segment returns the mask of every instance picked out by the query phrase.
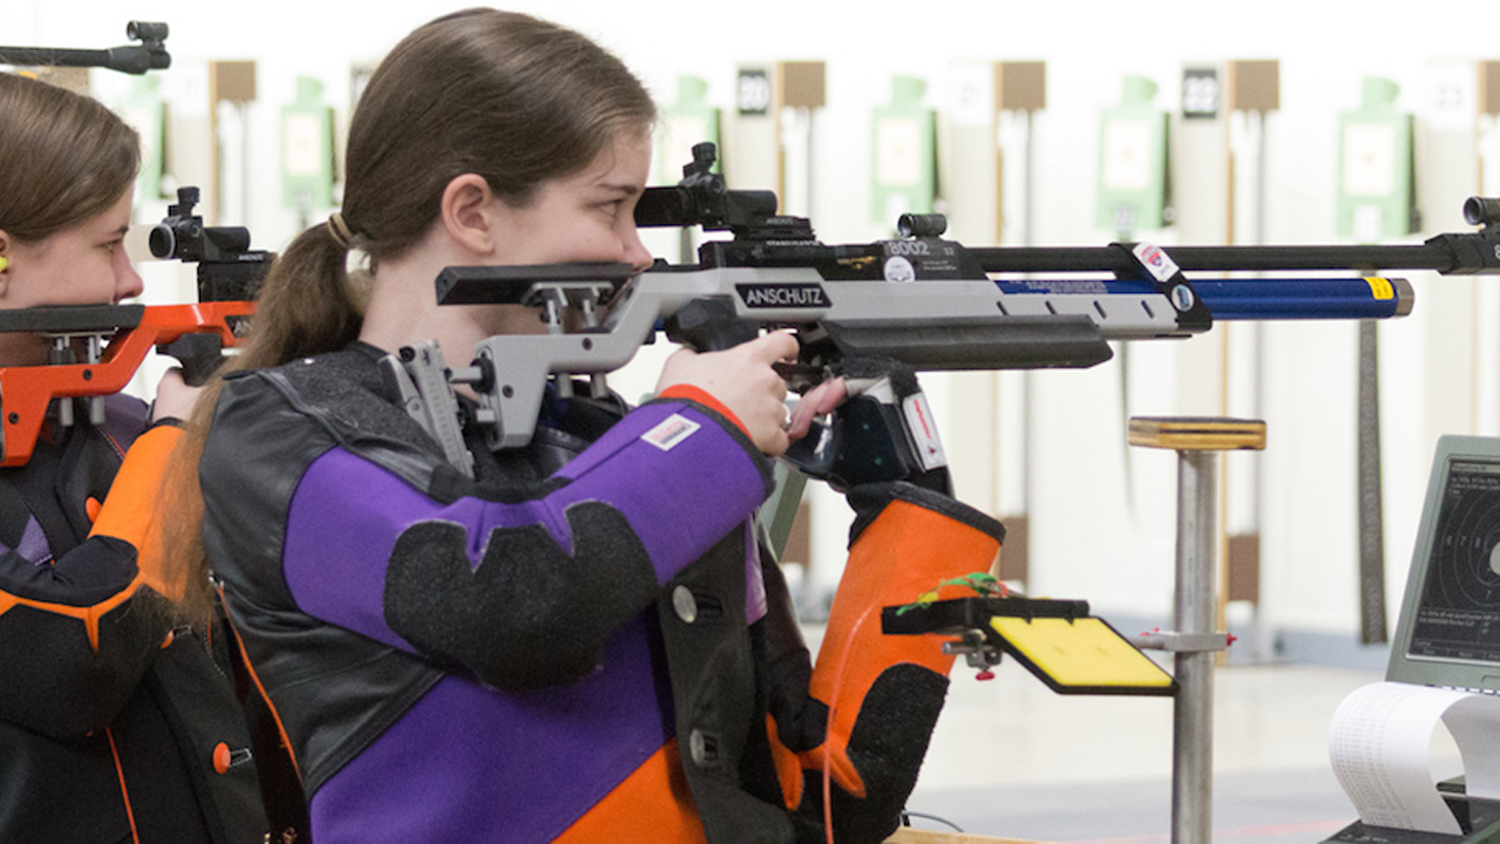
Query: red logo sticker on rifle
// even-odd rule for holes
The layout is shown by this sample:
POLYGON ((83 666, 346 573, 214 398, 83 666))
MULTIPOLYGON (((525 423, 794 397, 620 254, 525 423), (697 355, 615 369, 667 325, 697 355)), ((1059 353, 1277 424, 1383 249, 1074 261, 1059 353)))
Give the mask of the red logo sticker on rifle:
POLYGON ((1166 282, 1179 272, 1179 268, 1171 258, 1159 248, 1151 244, 1139 243, 1132 250, 1136 257, 1159 282, 1166 282))
POLYGON ((674 413, 643 435, 641 439, 664 451, 669 451, 697 431, 702 426, 682 416, 674 413))

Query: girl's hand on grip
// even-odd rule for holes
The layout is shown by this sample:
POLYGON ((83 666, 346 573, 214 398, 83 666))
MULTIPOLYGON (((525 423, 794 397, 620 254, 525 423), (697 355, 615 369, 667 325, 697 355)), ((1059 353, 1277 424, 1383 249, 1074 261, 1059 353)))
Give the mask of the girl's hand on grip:
POLYGON ((184 380, 180 369, 174 367, 168 370, 158 384, 156 396, 151 409, 151 422, 169 418, 185 420, 191 416, 194 405, 203 391, 202 387, 188 386, 184 380))
POLYGON ((799 348, 795 337, 789 331, 776 331, 724 351, 698 353, 684 348, 669 357, 657 385, 658 394, 675 385, 692 386, 707 392, 738 418, 752 442, 767 456, 777 457, 789 447, 790 414, 785 404, 787 389, 785 382, 773 368, 774 363, 795 360, 799 348))

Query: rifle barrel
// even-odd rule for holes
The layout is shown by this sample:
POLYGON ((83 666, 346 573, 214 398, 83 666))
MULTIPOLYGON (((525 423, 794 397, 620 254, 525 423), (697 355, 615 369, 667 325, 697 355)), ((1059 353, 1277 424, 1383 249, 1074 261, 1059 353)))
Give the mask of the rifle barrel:
POLYGON ((165 69, 170 67, 171 57, 160 43, 122 46, 102 50, 19 47, 0 46, 0 64, 22 67, 51 67, 102 68, 140 76, 151 69, 165 69))
POLYGON ((104 50, 71 50, 48 48, 0 47, 0 64, 19 66, 46 66, 87 67, 102 66, 109 58, 104 50))

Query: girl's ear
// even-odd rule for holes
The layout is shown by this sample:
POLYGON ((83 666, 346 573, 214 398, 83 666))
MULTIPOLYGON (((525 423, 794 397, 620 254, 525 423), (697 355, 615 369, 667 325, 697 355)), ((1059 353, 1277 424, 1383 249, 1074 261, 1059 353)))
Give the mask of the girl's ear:
POLYGON ((495 196, 487 181, 477 173, 466 173, 452 179, 445 188, 441 201, 441 218, 444 228, 455 243, 477 255, 490 255, 495 249, 496 221, 493 214, 495 196))

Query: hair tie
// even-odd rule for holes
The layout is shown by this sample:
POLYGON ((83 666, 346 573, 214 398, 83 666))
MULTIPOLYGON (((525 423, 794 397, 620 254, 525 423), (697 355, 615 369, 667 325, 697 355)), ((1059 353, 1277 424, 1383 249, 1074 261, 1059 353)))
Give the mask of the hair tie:
POLYGON ((341 213, 335 210, 328 218, 326 226, 331 236, 340 247, 346 250, 350 249, 353 236, 351 231, 341 213))

